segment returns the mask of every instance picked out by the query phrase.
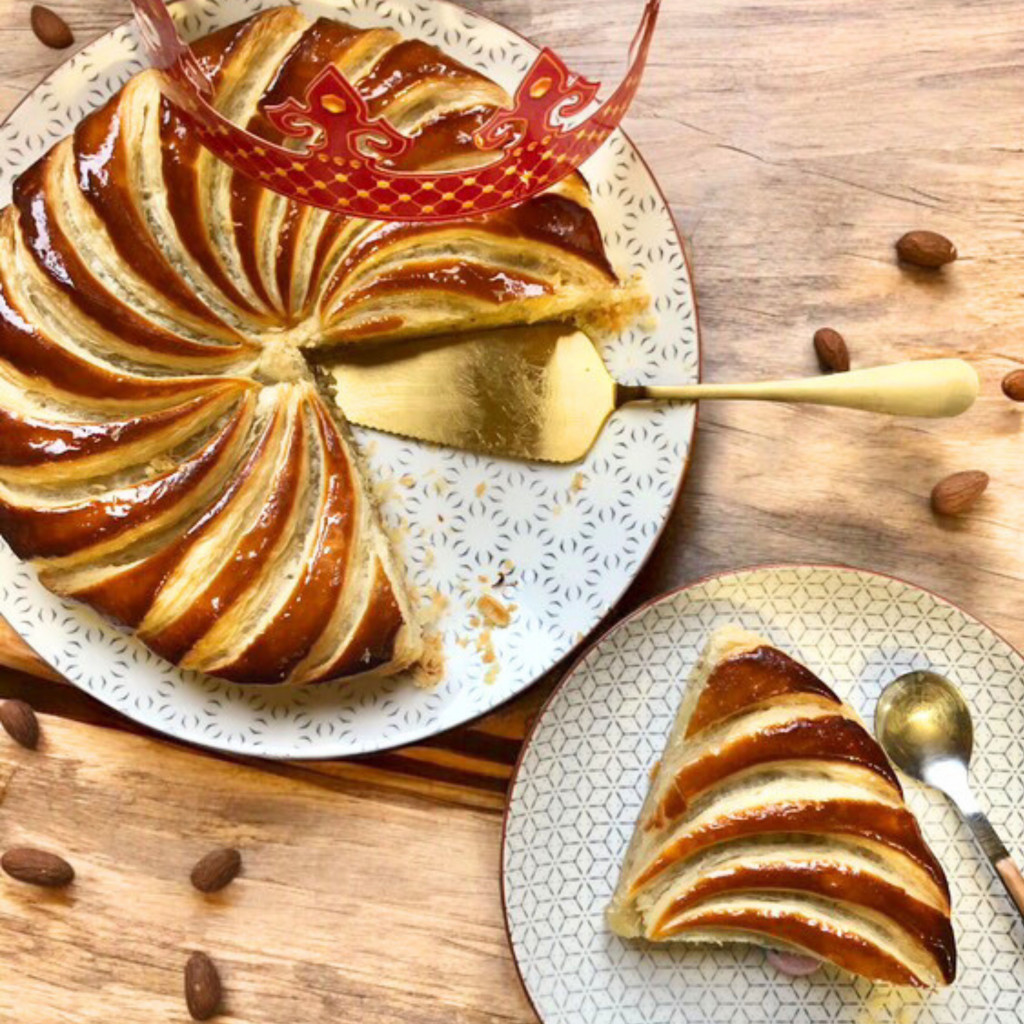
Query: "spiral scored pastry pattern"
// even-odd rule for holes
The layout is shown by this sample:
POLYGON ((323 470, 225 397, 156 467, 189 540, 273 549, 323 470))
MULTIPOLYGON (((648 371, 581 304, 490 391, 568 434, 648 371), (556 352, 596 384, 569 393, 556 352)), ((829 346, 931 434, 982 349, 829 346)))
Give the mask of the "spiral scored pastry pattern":
MULTIPOLYGON (((245 683, 312 682, 401 669, 422 651, 415 613, 378 521, 340 414, 301 354, 303 349, 465 328, 521 323, 558 316, 608 319, 635 309, 639 299, 609 267, 582 177, 576 176, 520 207, 464 222, 420 226, 347 219, 293 203, 242 178, 195 143, 161 95, 154 72, 142 72, 17 180, 11 205, 0 213, 0 535, 56 592, 82 600, 133 629, 155 651, 184 666, 245 683)), ((356 82, 373 107, 415 140, 402 166, 458 166, 474 159, 473 133, 507 97, 495 84, 429 46, 385 29, 360 30, 325 18, 310 24, 295 8, 276 8, 221 30, 194 44, 223 113, 270 139, 281 141, 262 111, 303 86, 329 60, 356 82)))
POLYGON ((613 931, 656 941, 747 941, 814 955, 873 980, 916 987, 949 984, 955 976, 956 958, 947 880, 904 801, 899 781, 878 745, 850 709, 812 672, 752 634, 728 627, 714 634, 689 684, 664 755, 656 771, 607 916, 613 931))

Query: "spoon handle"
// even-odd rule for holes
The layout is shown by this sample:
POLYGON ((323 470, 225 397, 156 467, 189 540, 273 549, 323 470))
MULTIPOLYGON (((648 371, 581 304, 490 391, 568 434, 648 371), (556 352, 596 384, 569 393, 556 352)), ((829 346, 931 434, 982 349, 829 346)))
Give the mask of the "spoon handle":
POLYGON ((994 863, 996 870, 999 874, 1007 891, 1021 915, 1024 919, 1024 878, 1020 870, 1011 858, 1008 856, 994 863))
POLYGON ((993 865, 1011 899, 1024 920, 1024 877, 995 831, 985 814, 978 809, 964 815, 966 820, 980 846, 993 865))

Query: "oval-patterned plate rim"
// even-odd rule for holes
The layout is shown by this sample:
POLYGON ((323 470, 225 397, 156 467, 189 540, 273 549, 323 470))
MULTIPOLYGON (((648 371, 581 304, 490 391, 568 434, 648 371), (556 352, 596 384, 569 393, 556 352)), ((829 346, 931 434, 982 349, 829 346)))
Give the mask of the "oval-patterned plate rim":
MULTIPOLYGON (((527 981, 510 920, 509 893, 509 832, 521 774, 533 742, 547 715, 555 703, 592 656, 621 630, 628 627, 655 607, 710 584, 780 572, 807 570, 846 576, 878 579, 920 593, 991 635, 1012 654, 1024 670, 1024 652, 984 620, 968 611, 957 602, 928 587, 895 574, 844 563, 826 562, 768 562, 712 572, 651 597, 603 631, 578 651, 563 676, 542 704, 527 731, 510 777, 502 824, 499 884, 504 929, 516 973, 525 996, 535 1016, 545 1024, 548 1020, 527 981)), ((980 861, 985 860, 980 851, 976 851, 980 861)), ((1018 768, 1024 774, 1024 761, 1018 768)), ((970 1024, 976 1024, 972 1016, 970 1024)))
MULTIPOLYGON (((497 699, 483 699, 478 706, 463 708, 446 718, 443 711, 426 713, 426 720, 412 727, 398 725, 393 733, 383 725, 378 732, 360 732, 356 740, 328 736, 318 738, 305 747, 296 746, 297 740, 268 746, 254 745, 246 735, 232 735, 227 738, 203 736, 198 721, 190 727, 173 720, 162 721, 127 705, 129 698, 120 699, 90 687, 86 670, 58 666, 60 654, 22 634, 22 638, 42 660, 70 678, 75 685, 143 725, 170 736, 209 749, 271 758, 307 760, 361 755, 395 749, 475 721, 511 702, 556 665, 571 657, 587 639, 581 635, 550 662, 509 686, 497 699)), ((682 237, 667 200, 644 158, 621 129, 612 139, 620 138, 625 161, 633 160, 657 209, 663 214, 670 229, 673 253, 679 256, 681 273, 674 283, 683 285, 681 302, 692 318, 692 341, 689 346, 697 381, 702 373, 701 331, 692 268, 682 237)), ((611 600, 602 600, 602 608, 586 633, 600 629, 653 552, 678 501, 689 469, 699 414, 695 407, 687 429, 680 439, 683 458, 675 474, 674 487, 652 535, 643 539, 638 561, 624 575, 617 593, 611 600)), ((67 65, 90 60, 115 34, 129 30, 130 19, 89 43, 58 67, 48 72, 7 114, 3 127, 15 120, 23 107, 60 75, 67 72, 67 65)), ((534 49, 535 45, 519 33, 483 15, 466 10, 445 0, 431 0, 428 4, 399 0, 399 7, 424 11, 435 6, 471 19, 472 25, 503 33, 534 49)), ((345 11, 392 10, 387 0, 311 0, 307 6, 345 11)), ((230 6, 231 0, 203 3, 203 16, 225 24, 229 17, 219 13, 222 6, 230 6)), ((240 0, 248 11, 274 6, 271 0, 240 0)), ((6 548, 0 556, 19 564, 6 548)), ((676 344, 684 345, 684 335, 680 333, 676 344)), ((88 635, 89 622, 86 617, 83 628, 88 635)), ((123 53, 108 59, 125 60, 123 53)), ((76 74, 82 75, 86 69, 76 67, 76 74)), ((23 159, 20 166, 27 166, 31 159, 23 159)), ((3 171, 6 178, 17 172, 3 171)))

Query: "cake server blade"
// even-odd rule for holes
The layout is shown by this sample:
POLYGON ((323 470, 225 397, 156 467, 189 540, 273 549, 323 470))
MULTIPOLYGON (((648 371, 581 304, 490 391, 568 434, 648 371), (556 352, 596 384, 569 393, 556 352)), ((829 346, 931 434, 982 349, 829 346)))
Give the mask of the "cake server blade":
POLYGON ((329 376, 337 404, 350 422, 399 435, 496 456, 562 463, 577 461, 587 453, 615 406, 616 386, 588 335, 572 326, 554 323, 375 345, 352 346, 318 364, 329 376))

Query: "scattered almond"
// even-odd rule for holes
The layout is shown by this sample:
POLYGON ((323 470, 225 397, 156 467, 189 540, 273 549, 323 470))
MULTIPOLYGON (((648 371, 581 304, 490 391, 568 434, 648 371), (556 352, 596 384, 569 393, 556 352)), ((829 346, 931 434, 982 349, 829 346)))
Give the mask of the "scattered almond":
POLYGON ((220 1008, 222 999, 222 987, 218 971, 209 956, 200 952, 193 952, 187 961, 184 973, 185 995, 188 1011, 194 1020, 205 1021, 214 1016, 220 1008))
POLYGON ((0 704, 0 724, 12 739, 23 747, 33 750, 37 748, 39 739, 39 729, 38 720, 32 707, 23 701, 11 699, 0 704))
POLYGON ((57 49, 64 49, 74 44, 74 36, 64 19, 47 7, 40 5, 33 5, 30 11, 30 24, 37 38, 46 46, 57 49))
POLYGON ((1005 395, 1010 399, 1016 402, 1024 402, 1024 369, 1019 369, 1011 372, 1004 377, 1002 383, 1002 389, 1005 395))
POLYGON ((222 889, 235 879, 241 868, 241 856, 239 850, 232 848, 221 848, 212 851, 199 860, 191 870, 191 882, 196 889, 204 893, 213 893, 222 889))
POLYGON ((957 516, 968 510, 988 487, 989 475, 982 471, 963 471, 948 476, 936 484, 931 493, 931 504, 934 511, 942 515, 957 516))
POLYGON ((819 328, 815 333, 813 338, 814 346, 821 368, 826 371, 843 372, 850 370, 850 359, 848 349, 844 338, 834 328, 819 328))
POLYGON ((938 268, 954 261, 957 257, 957 249, 950 240, 935 232, 924 230, 916 230, 904 234, 896 243, 897 255, 902 262, 925 268, 938 268))
POLYGON ((477 607, 485 621, 496 628, 503 628, 508 626, 511 620, 511 614, 508 608, 491 595, 484 595, 477 601, 477 607))
POLYGON ((24 847, 7 850, 0 859, 0 866, 10 877, 28 884, 50 888, 61 888, 70 884, 74 879, 75 873, 71 865, 58 855, 35 849, 24 847))

